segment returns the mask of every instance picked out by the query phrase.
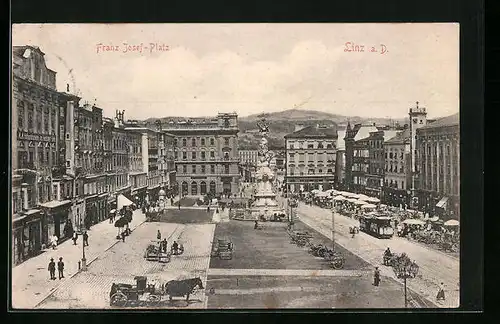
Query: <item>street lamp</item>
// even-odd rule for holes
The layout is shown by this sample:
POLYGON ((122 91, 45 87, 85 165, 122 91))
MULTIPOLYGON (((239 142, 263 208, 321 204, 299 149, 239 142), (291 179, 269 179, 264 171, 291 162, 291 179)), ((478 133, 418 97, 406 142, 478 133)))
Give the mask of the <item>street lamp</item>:
POLYGON ((335 238, 334 233, 335 225, 334 218, 335 210, 333 202, 332 205, 331 211, 332 217, 332 251, 335 251, 335 238))
POLYGON ((397 278, 404 280, 404 295, 405 307, 406 309, 408 304, 407 293, 407 279, 413 278, 417 275, 418 271, 418 266, 413 262, 405 255, 403 255, 397 259, 393 267, 393 270, 397 278))
POLYGON ((299 205, 298 204, 295 198, 291 198, 289 199, 290 215, 289 222, 291 230, 293 230, 294 226, 293 212, 293 208, 295 208, 299 205))
POLYGON ((83 271, 87 271, 86 257, 85 254, 85 240, 82 239, 82 252, 81 269, 83 271))

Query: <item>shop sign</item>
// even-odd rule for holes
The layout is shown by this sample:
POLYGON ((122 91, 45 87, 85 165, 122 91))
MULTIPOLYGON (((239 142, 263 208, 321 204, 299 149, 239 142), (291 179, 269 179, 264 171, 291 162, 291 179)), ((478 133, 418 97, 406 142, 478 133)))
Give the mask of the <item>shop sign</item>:
POLYGON ((38 141, 45 142, 55 142, 56 140, 56 136, 54 135, 48 135, 34 134, 20 130, 18 130, 17 135, 17 139, 20 140, 38 141))

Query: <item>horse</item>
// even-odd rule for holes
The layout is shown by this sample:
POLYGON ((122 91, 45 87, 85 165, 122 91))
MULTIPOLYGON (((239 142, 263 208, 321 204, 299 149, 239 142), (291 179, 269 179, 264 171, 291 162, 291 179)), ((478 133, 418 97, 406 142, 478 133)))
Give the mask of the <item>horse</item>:
POLYGON ((169 300, 171 301, 174 299, 171 297, 181 297, 186 296, 186 302, 189 302, 189 297, 193 292, 196 286, 201 289, 204 289, 201 279, 199 277, 195 278, 182 280, 172 280, 166 283, 164 289, 166 294, 169 295, 169 300))

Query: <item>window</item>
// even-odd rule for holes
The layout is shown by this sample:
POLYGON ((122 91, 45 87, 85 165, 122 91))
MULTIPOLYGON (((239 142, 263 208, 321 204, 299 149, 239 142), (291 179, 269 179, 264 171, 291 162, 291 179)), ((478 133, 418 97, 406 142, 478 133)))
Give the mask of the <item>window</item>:
POLYGON ((182 156, 183 160, 187 160, 187 152, 183 151, 185 152, 182 152, 182 156))
POLYGON ((210 138, 210 145, 213 146, 215 145, 215 139, 214 138, 210 138))
POLYGON ((22 101, 18 101, 17 110, 18 108, 18 128, 23 129, 24 127, 24 111, 25 113, 24 102, 22 101))
POLYGON ((197 183, 193 181, 191 184, 191 194, 193 195, 197 195, 198 193, 197 183))
POLYGON ((314 153, 309 153, 308 156, 308 162, 313 162, 314 160, 314 153))
POLYGON ((224 141, 225 146, 229 146, 229 139, 230 138, 226 137, 225 136, 224 141))
POLYGON ((322 169, 319 169, 318 172, 319 173, 321 174, 322 173, 322 169))
POLYGON ((309 149, 313 149, 314 147, 314 145, 310 143, 307 145, 308 150, 309 149))
POLYGON ((329 174, 333 174, 333 170, 332 169, 328 169, 327 172, 329 174))
POLYGON ((289 173, 290 175, 294 175, 294 168, 292 167, 289 168, 289 173))
POLYGON ((192 160, 196 160, 196 152, 192 151, 194 152, 190 152, 193 154, 191 154, 192 158, 192 160))
POLYGON ((204 174, 206 173, 206 166, 205 165, 201 165, 201 173, 204 174))
POLYGON ((215 174, 215 165, 210 165, 210 172, 211 174, 215 174))
POLYGON ((322 153, 318 153, 317 156, 317 161, 319 162, 323 162, 323 154, 322 153))
POLYGON ((203 151, 201 153, 201 160, 205 160, 206 158, 206 153, 207 152, 203 151))
POLYGON ((202 137, 200 141, 202 146, 205 146, 205 139, 203 138, 202 137))
POLYGON ((215 152, 213 151, 210 152, 210 157, 211 159, 215 159, 215 152))
POLYGON ((196 146, 196 140, 194 137, 191 142, 191 146, 194 147, 196 146))
POLYGON ((318 149, 323 149, 324 147, 323 143, 319 142, 318 145, 318 149))
POLYGON ((312 175, 316 174, 315 173, 314 169, 308 169, 308 174, 312 175))
POLYGON ((224 152, 224 160, 229 160, 229 153, 228 152, 224 152))
POLYGON ((289 153, 289 160, 290 162, 294 162, 295 160, 295 154, 293 153, 289 153))
POLYGON ((211 193, 215 193, 216 191, 216 183, 213 181, 211 181, 209 187, 210 185, 210 191, 211 193))
POLYGON ((183 173, 187 173, 187 165, 183 165, 182 168, 183 166, 183 173))
POLYGON ((177 160, 178 158, 178 153, 176 150, 174 153, 174 159, 177 160))
POLYGON ((178 145, 178 140, 176 139, 174 139, 174 146, 177 147, 178 145))
POLYGON ((192 173, 195 174, 196 174, 196 165, 192 165, 192 173))
POLYGON ((225 165, 224 167, 225 171, 225 174, 229 174, 230 172, 230 170, 229 165, 225 165))
POLYGON ((33 121, 34 115, 34 107, 32 103, 28 104, 28 122, 27 129, 33 129, 34 127, 34 119, 33 121))
POLYGON ((294 149, 294 143, 290 143, 289 147, 290 149, 294 149))
POLYGON ((299 161, 300 163, 304 163, 305 159, 305 155, 304 153, 300 153, 299 156, 299 161))
POLYGON ((185 146, 183 147, 187 146, 187 139, 183 138, 185 139, 182 139, 182 146, 185 146))

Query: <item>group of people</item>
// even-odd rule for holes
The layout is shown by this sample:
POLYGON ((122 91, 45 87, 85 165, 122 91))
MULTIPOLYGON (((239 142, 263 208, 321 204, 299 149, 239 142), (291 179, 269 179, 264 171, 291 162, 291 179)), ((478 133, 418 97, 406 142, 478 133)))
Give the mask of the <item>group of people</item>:
MULTIPOLYGON (((56 267, 56 263, 55 263, 53 258, 51 258, 49 263, 48 265, 48 269, 50 276, 50 280, 56 280, 56 274, 55 276, 56 267)), ((58 261, 57 266, 59 280, 62 278, 64 278, 64 264, 63 259, 61 256, 58 261)))
MULTIPOLYGON (((166 238, 162 239, 161 241, 162 236, 160 230, 158 230, 157 233, 157 239, 160 243, 160 250, 163 254, 168 252, 168 243, 166 238)), ((178 255, 183 253, 184 252, 184 248, 182 244, 180 244, 175 241, 172 244, 171 250, 172 250, 174 255, 178 255)))

